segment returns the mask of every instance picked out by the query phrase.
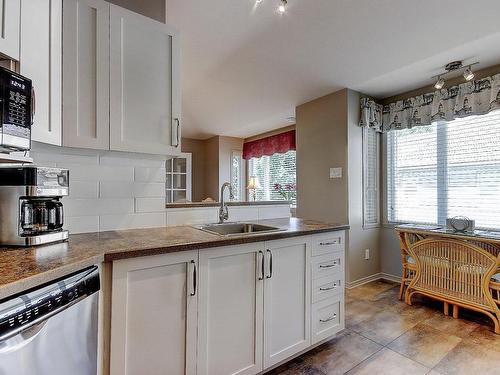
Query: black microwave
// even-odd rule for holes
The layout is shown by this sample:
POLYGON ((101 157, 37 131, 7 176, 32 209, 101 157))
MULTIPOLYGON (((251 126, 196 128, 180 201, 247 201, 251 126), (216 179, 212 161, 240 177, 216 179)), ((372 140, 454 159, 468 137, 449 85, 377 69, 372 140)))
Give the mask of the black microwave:
POLYGON ((31 80, 5 68, 0 66, 0 151, 25 151, 30 149, 31 145, 31 128, 33 120, 34 110, 34 97, 31 80))

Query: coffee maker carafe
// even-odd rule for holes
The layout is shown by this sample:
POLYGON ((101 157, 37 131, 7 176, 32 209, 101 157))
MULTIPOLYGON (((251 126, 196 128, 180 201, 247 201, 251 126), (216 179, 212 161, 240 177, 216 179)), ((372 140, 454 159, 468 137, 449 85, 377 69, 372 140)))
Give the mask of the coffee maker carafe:
POLYGON ((14 167, 0 168, 0 244, 5 245, 31 246, 65 240, 68 238, 68 231, 63 229, 64 221, 64 210, 61 198, 69 194, 69 171, 65 169, 28 166, 29 167, 14 167))

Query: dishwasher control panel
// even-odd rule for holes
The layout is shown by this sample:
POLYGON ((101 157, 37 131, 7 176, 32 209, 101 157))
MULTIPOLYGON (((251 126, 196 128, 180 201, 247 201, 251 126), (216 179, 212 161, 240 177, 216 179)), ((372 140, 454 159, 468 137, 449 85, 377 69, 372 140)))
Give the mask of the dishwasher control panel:
POLYGON ((49 284, 13 297, 0 302, 0 342, 9 338, 24 330, 49 318, 53 315, 69 307, 80 300, 96 292, 100 289, 100 285, 99 272, 97 266, 93 266, 84 270, 49 284))

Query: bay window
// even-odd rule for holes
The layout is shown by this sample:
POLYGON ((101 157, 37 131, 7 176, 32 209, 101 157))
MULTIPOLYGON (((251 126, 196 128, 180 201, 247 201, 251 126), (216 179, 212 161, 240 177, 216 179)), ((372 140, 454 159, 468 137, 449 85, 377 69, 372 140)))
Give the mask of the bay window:
POLYGON ((470 116, 449 121, 436 122, 431 125, 387 132, 386 137, 387 183, 387 221, 397 223, 405 222, 414 223, 445 224, 446 218, 460 215, 476 220, 476 227, 500 229, 500 111, 496 110, 484 115, 470 116))

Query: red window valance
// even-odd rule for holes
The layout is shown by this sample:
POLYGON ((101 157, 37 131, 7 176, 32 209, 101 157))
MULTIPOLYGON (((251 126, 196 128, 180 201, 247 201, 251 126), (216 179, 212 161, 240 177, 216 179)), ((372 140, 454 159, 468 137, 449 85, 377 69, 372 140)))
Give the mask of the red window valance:
POLYGON ((264 155, 270 156, 276 153, 285 153, 291 150, 296 150, 296 130, 292 130, 261 139, 244 143, 243 148, 243 158, 247 160, 255 157, 258 158, 264 155))

